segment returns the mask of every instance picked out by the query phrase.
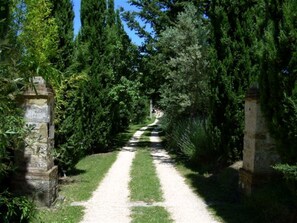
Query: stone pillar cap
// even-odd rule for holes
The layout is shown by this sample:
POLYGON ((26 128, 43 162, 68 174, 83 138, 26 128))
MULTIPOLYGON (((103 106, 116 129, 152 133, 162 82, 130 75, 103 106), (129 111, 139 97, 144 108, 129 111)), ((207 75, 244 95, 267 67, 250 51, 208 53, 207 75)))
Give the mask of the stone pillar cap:
POLYGON ((260 96, 259 87, 255 86, 251 86, 253 87, 250 87, 246 94, 246 99, 259 99, 260 96))
POLYGON ((37 76, 32 78, 32 82, 34 86, 35 87, 31 87, 31 86, 25 91, 23 95, 26 96, 39 96, 39 97, 51 95, 53 94, 53 90, 50 87, 46 85, 46 82, 43 77, 39 76, 37 76))

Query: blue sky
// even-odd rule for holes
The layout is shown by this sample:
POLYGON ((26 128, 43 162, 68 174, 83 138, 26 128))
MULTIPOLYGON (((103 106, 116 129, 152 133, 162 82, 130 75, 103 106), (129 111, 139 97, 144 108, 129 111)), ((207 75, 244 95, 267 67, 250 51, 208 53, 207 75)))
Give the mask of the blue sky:
MULTIPOLYGON (((74 31, 75 35, 77 34, 79 30, 81 25, 80 18, 80 6, 81 0, 73 0, 74 12, 75 12, 74 27, 74 31)), ((125 22, 123 22, 125 30, 130 37, 133 43, 138 44, 136 45, 141 45, 142 41, 133 31, 128 28, 125 22)), ((115 8, 117 9, 121 7, 122 7, 126 10, 130 11, 132 10, 136 10, 134 7, 130 6, 127 2, 127 0, 115 0, 115 8)))

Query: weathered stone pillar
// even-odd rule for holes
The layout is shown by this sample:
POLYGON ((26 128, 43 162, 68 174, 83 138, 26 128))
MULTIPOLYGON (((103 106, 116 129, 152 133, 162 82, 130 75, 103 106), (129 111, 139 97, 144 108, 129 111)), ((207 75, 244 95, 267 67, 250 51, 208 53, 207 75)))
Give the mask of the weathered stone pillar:
POLYGON ((245 120, 244 139, 243 162, 243 167, 240 171, 240 186, 243 191, 248 195, 250 195, 255 187, 266 182, 270 179, 274 172, 271 166, 275 164, 279 161, 279 156, 275 148, 275 141, 270 135, 267 127, 265 118, 262 113, 260 104, 259 99, 259 92, 257 88, 251 88, 248 92, 246 96, 245 103, 245 120))
POLYGON ((25 123, 31 130, 25 139, 25 144, 22 149, 18 150, 15 155, 15 160, 19 169, 14 179, 16 191, 30 195, 36 202, 39 206, 51 206, 57 195, 58 171, 57 166, 54 166, 53 158, 51 153, 54 143, 54 125, 53 123, 54 115, 53 111, 54 107, 54 98, 53 91, 46 86, 45 80, 41 77, 36 77, 32 79, 36 89, 29 89, 21 96, 20 101, 25 113, 24 112, 25 123))

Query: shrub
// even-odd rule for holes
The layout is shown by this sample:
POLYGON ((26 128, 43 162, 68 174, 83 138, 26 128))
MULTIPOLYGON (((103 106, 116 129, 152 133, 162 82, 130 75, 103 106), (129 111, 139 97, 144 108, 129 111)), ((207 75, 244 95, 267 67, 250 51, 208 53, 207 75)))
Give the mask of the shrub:
POLYGON ((84 114, 84 99, 82 93, 82 89, 87 79, 87 76, 83 74, 79 75, 74 75, 62 81, 61 85, 56 92, 56 114, 55 123, 56 127, 55 146, 54 154, 55 158, 59 165, 59 168, 63 169, 63 171, 71 170, 80 159, 85 155, 87 150, 89 147, 89 138, 87 134, 85 134, 86 129, 84 127, 84 118, 87 114, 84 114))
POLYGON ((0 193, 0 222, 7 223, 14 223, 18 222, 23 223, 30 222, 30 219, 34 218, 35 212, 35 207, 33 202, 22 196, 16 197, 10 193, 6 191, 2 192, 4 193, 0 193))
POLYGON ((15 149, 20 147, 23 142, 23 140, 26 130, 24 127, 23 115, 16 102, 16 98, 23 86, 23 80, 13 75, 9 72, 11 68, 4 66, 0 66, 0 139, 0 214, 0 222, 6 223, 23 222, 29 222, 30 218, 34 216, 34 204, 25 197, 18 197, 8 192, 10 186, 9 183, 9 179, 16 167, 13 162, 13 154, 15 149))
POLYGON ((174 153, 178 154, 180 158, 184 159, 189 162, 193 165, 198 166, 206 166, 210 167, 209 163, 212 167, 212 165, 217 158, 214 149, 212 136, 209 131, 208 124, 206 120, 202 120, 198 118, 188 119, 183 119, 179 120, 174 123, 169 123, 166 118, 161 121, 162 126, 166 132, 168 139, 168 145, 174 153))
POLYGON ((297 194, 297 165, 282 164, 278 164, 272 167, 283 175, 287 185, 291 192, 292 196, 296 196, 297 194))

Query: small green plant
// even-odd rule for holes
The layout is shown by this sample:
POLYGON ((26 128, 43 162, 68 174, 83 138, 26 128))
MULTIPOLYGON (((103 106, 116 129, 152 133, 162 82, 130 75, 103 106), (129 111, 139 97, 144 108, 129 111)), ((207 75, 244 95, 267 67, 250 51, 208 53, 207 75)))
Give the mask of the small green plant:
POLYGON ((278 164, 272 167, 274 168, 274 169, 282 174, 286 182, 287 186, 290 190, 292 194, 292 196, 297 196, 297 165, 282 164, 278 164))
POLYGON ((297 181, 297 165, 282 164, 278 164, 273 167, 273 168, 278 171, 282 173, 283 174, 285 179, 288 180, 292 180, 297 181))

